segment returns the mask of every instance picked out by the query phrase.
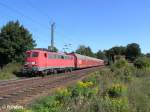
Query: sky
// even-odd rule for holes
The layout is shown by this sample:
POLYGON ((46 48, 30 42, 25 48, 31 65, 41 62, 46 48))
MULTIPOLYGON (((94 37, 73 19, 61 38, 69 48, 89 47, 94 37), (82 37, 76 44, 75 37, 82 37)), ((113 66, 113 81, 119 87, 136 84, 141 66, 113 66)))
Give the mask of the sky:
POLYGON ((125 46, 130 43, 139 43, 143 53, 150 52, 150 0, 0 0, 0 28, 6 24, 7 22, 12 20, 14 21, 19 20, 21 24, 30 31, 33 35, 33 39, 36 40, 37 47, 42 48, 47 48, 50 44, 51 35, 50 28, 51 23, 55 21, 55 29, 54 33, 55 41, 55 46, 61 51, 63 51, 64 45, 67 44, 69 49, 67 50, 70 51, 77 49, 79 45, 83 45, 90 46, 93 51, 96 52, 100 50, 108 49, 114 46, 121 46, 119 45, 125 46))

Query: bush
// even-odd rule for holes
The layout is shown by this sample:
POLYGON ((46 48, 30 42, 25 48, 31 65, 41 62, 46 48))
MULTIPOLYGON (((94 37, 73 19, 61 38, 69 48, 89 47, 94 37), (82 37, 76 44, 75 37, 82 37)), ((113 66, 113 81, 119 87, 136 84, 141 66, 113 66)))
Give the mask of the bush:
POLYGON ((145 57, 141 57, 137 59, 134 61, 134 66, 140 69, 147 68, 149 68, 150 66, 150 58, 145 57))
POLYGON ((60 87, 62 88, 59 88, 57 89, 55 99, 61 103, 62 104, 63 104, 68 100, 71 95, 71 92, 66 88, 60 87))
POLYGON ((119 70, 122 70, 130 65, 128 63, 125 59, 120 59, 118 60, 113 64, 112 63, 111 70, 111 71, 115 72, 119 70))
POLYGON ((95 85, 99 82, 99 80, 100 72, 96 71, 97 72, 92 73, 87 77, 84 79, 83 78, 83 82, 92 82, 94 86, 95 85))
POLYGON ((128 62, 124 59, 120 59, 114 63, 114 66, 118 68, 122 68, 128 66, 128 62))
POLYGON ((127 98, 112 98, 106 97, 102 99, 101 102, 100 102, 104 111, 105 112, 129 112, 129 103, 127 98))
POLYGON ((111 85, 113 86, 107 90, 107 95, 108 93, 109 97, 113 98, 122 97, 120 96, 125 96, 127 93, 127 87, 125 85, 121 84, 113 84, 115 85, 111 85))
POLYGON ((16 73, 20 72, 22 67, 22 65, 18 63, 11 63, 7 64, 4 68, 0 70, 0 79, 10 79, 16 77, 16 73))
POLYGON ((53 96, 47 97, 33 105, 32 109, 33 111, 34 112, 60 112, 62 105, 58 100, 57 102, 55 95, 53 96))
POLYGON ((98 93, 99 89, 98 87, 94 87, 94 84, 93 83, 88 81, 86 82, 79 81, 76 85, 77 86, 72 87, 70 90, 72 95, 70 95, 74 98, 75 97, 91 97, 93 95, 98 93))
POLYGON ((131 82, 134 74, 136 70, 136 68, 132 65, 134 64, 129 63, 124 59, 120 59, 122 60, 119 60, 111 66, 111 70, 116 78, 119 78, 120 81, 120 78, 122 82, 123 81, 126 83, 131 82))

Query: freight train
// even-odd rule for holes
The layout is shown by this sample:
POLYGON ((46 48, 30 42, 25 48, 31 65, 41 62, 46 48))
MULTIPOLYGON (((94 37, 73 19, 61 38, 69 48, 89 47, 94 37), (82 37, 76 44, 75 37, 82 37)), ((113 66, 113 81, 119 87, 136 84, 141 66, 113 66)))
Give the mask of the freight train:
POLYGON ((45 49, 36 49, 32 50, 26 51, 26 56, 25 63, 23 69, 23 73, 41 74, 54 73, 56 73, 60 71, 71 71, 77 69, 81 69, 91 67, 102 66, 104 65, 104 61, 103 60, 90 57, 82 55, 75 53, 66 53, 50 52, 49 50, 45 49))

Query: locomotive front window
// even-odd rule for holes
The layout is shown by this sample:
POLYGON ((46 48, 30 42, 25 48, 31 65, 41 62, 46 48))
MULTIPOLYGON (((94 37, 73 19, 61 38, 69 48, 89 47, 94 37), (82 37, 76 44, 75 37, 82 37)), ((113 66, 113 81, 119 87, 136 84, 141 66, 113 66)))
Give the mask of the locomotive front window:
POLYGON ((39 53, 37 52, 32 52, 32 57, 38 57, 39 53))
POLYGON ((26 53, 26 58, 30 57, 31 53, 29 52, 26 53))

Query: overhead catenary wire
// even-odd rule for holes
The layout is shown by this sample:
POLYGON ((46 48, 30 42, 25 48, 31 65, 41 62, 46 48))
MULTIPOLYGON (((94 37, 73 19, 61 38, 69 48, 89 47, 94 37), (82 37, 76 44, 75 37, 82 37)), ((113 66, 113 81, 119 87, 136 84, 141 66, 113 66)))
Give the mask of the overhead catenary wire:
MULTIPOLYGON (((63 32, 66 32, 62 29, 65 29, 61 27, 61 29, 58 28, 60 27, 58 27, 56 32, 62 35, 69 40, 71 40, 71 42, 76 42, 74 41, 79 42, 79 40, 78 40, 74 38, 70 38, 73 36, 69 36, 63 32)), ((80 39, 80 43, 82 41, 83 44, 85 42, 81 40, 80 39)), ((59 26, 63 26, 61 25, 57 23, 59 26)), ((71 43, 72 45, 74 44, 72 43, 71 43)))
MULTIPOLYGON (((12 12, 17 14, 18 15, 19 15, 23 18, 31 22, 37 26, 40 26, 40 28, 47 30, 49 29, 49 27, 39 22, 31 17, 27 15, 26 15, 20 11, 19 11, 15 8, 11 6, 7 5, 4 3, 0 2, 0 6, 1 6, 12 12)), ((42 41, 47 41, 49 40, 42 38, 44 39, 39 40, 42 41)), ((46 36, 43 32, 43 35, 45 35, 45 38, 46 36)), ((38 37, 37 40, 38 41, 39 41, 38 37)), ((36 37, 37 37, 37 36, 36 35, 36 37)))
POLYGON ((22 16, 23 17, 24 17, 37 25, 38 25, 43 28, 46 29, 50 28, 49 27, 43 24, 29 16, 24 14, 20 11, 16 9, 15 8, 5 4, 5 3, 0 2, 0 5, 13 12, 17 14, 22 16))
POLYGON ((32 8, 38 12, 41 12, 39 13, 45 17, 45 18, 49 20, 51 17, 50 18, 48 14, 47 14, 42 10, 31 2, 31 0, 26 0, 26 3, 32 8))
MULTIPOLYGON (((35 10, 35 11, 40 12, 40 15, 42 15, 47 19, 49 20, 50 19, 48 14, 46 13, 38 7, 36 5, 35 6, 31 0, 26 0, 26 2, 29 6, 35 10)), ((68 43, 68 45, 71 43, 73 46, 73 43, 70 42, 74 42, 74 41, 79 42, 77 40, 73 39, 68 36, 67 37, 65 33, 65 36, 63 32, 62 34, 63 31, 61 27, 61 31, 58 29, 54 32, 61 34, 59 35, 64 35, 62 36, 61 36, 61 40, 62 40, 65 42, 63 43, 68 43), (65 41, 65 40, 65 39, 70 40, 71 40, 69 43, 65 41), (58 32, 58 30, 59 30, 59 31, 58 32), (64 37, 65 38, 63 38, 63 37, 64 37)), ((54 21, 53 22, 51 18, 51 23, 50 23, 51 25, 54 21)), ((59 26, 58 28, 59 28, 60 26, 62 26, 57 23, 59 26)))
MULTIPOLYGON (((48 15, 42 10, 31 2, 30 0, 26 0, 26 3, 32 8, 38 12, 40 12, 40 14, 44 16, 46 19, 50 19, 49 16, 50 15, 48 15)), ((54 22, 53 20, 52 22, 52 18, 50 23, 51 25, 53 21, 54 22)), ((73 39, 70 39, 65 36, 67 39, 71 40, 73 39)), ((62 36, 61 38, 65 43, 65 41, 66 40, 62 39, 62 36)), ((58 34, 58 31, 54 31, 57 32, 58 34)), ((62 33, 60 34, 62 35, 62 33)))
MULTIPOLYGON (((42 28, 47 30, 51 28, 50 27, 42 23, 41 23, 35 19, 34 19, 31 17, 27 15, 26 15, 20 11, 13 7, 6 4, 2 2, 0 2, 0 5, 6 8, 6 9, 11 11, 17 14, 22 16, 23 17, 27 19, 33 23, 41 27, 42 28)), ((78 42, 76 40, 71 38, 67 36, 66 37, 66 33, 65 36, 63 32, 62 34, 62 28, 60 32, 59 28, 57 31, 56 29, 56 33, 60 33, 60 35, 63 35, 61 38, 62 41, 63 39, 64 43, 72 44, 73 46, 73 43, 71 43, 75 41, 78 42), (71 40, 69 43, 65 41, 65 39, 70 40, 71 40)), ((49 19, 48 15, 43 11, 41 10, 33 4, 32 3, 30 0, 26 0, 29 1, 27 3, 38 12, 42 12, 39 14, 42 14, 45 18, 49 19)))
MULTIPOLYGON (((45 17, 45 18, 50 19, 49 16, 50 15, 48 15, 42 10, 31 2, 31 0, 26 0, 28 4, 29 5, 38 12, 41 12, 39 13, 45 17)), ((69 40, 73 41, 75 40, 67 36, 62 33, 60 33, 60 30, 59 32, 57 28, 56 32, 59 33, 65 37, 63 38, 67 38, 69 40)), ((71 44, 73 45, 72 42, 71 44)), ((65 43, 67 43, 66 41, 65 43)), ((52 22, 53 22, 53 21, 52 20, 52 22)), ((62 37, 61 38, 62 40, 62 37)), ((70 44, 70 43, 69 42, 69 44, 70 44)))

